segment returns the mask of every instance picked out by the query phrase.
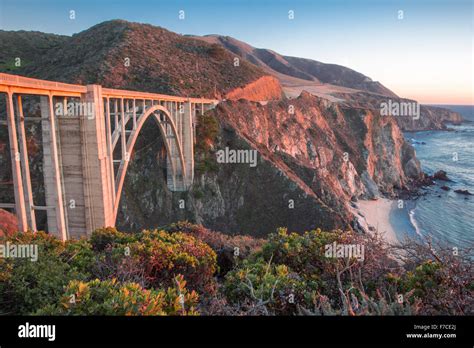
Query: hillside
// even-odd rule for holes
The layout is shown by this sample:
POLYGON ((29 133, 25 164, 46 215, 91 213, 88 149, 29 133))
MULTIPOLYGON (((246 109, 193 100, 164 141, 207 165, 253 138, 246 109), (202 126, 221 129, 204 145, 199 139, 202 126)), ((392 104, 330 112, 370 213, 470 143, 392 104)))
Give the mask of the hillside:
POLYGON ((361 90, 379 94, 391 97, 398 97, 391 91, 378 82, 373 81, 368 77, 360 73, 346 67, 334 64, 327 64, 320 62, 314 60, 280 55, 272 50, 256 48, 236 39, 227 36, 213 35, 209 35, 197 38, 210 43, 220 44, 227 49, 254 64, 264 69, 268 72, 278 77, 284 86, 294 84, 294 79, 287 79, 291 77, 319 84, 329 84, 361 90))
MULTIPOLYGON (((264 71, 243 60, 238 67, 234 67, 234 56, 219 46, 210 44, 174 33, 162 28, 144 24, 140 24, 119 20, 113 20, 96 25, 69 38, 61 37, 62 45, 51 45, 50 49, 45 50, 26 45, 29 41, 27 32, 18 35, 10 32, 0 32, 0 41, 6 46, 2 53, 5 61, 19 53, 7 48, 26 46, 30 56, 36 57, 26 67, 13 71, 2 68, 1 71, 39 78, 72 83, 91 84, 97 83, 107 87, 130 89, 184 96, 221 97, 227 92, 247 84, 265 75, 264 71)), ((55 35, 43 34, 46 39, 53 41, 58 39, 55 35)))
POLYGON ((8 73, 17 74, 21 73, 26 68, 31 65, 36 65, 38 62, 38 58, 43 56, 50 52, 59 48, 67 41, 70 37, 39 32, 17 31, 6 31, 0 30, 0 71, 8 73), (20 58, 20 66, 15 66, 16 58, 20 58))
MULTIPOLYGON (((380 103, 389 99, 402 103, 405 99, 400 97, 377 81, 373 81, 363 74, 346 67, 334 64, 328 64, 309 59, 285 56, 268 49, 257 48, 229 36, 208 35, 206 36, 192 36, 206 42, 220 45, 235 54, 249 61, 277 78, 280 82, 287 97, 295 98, 305 91, 333 102, 341 102, 345 105, 361 108, 380 110, 380 103)), ((414 120, 407 118, 397 118, 397 123, 402 130, 409 131, 432 129, 446 129, 446 123, 459 123, 463 121, 462 115, 441 107, 422 106, 420 120, 414 120)))

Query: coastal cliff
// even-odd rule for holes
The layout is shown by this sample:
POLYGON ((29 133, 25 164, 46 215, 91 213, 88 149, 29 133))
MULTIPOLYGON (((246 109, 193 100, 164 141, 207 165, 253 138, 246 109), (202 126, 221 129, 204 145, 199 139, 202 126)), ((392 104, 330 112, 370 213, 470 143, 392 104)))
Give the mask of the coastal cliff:
MULTIPOLYGON (((403 188, 423 176, 413 149, 404 139, 394 119, 384 117, 373 111, 347 108, 304 92, 298 99, 283 99, 263 104, 246 100, 220 102, 216 109, 208 112, 202 120, 218 120, 218 132, 209 139, 204 139, 198 128, 197 138, 207 143, 206 150, 195 155, 197 168, 203 168, 196 173, 194 185, 189 193, 172 193, 163 185, 165 173, 161 170, 164 157, 156 161, 138 148, 125 183, 125 195, 122 199, 120 211, 120 228, 131 230, 186 219, 197 222, 216 230, 224 230, 228 233, 244 233, 262 237, 279 226, 286 226, 295 231, 302 231, 319 226, 330 229, 355 229, 354 217, 347 203, 352 199, 396 195, 396 191, 403 188), (245 163, 216 163, 216 152, 226 147, 237 150, 258 150, 258 163, 254 168, 245 163), (180 198, 185 202, 185 209, 179 205, 180 198)), ((163 154, 162 145, 158 141, 149 152, 163 154)), ((139 146, 147 146, 146 133, 139 146)))

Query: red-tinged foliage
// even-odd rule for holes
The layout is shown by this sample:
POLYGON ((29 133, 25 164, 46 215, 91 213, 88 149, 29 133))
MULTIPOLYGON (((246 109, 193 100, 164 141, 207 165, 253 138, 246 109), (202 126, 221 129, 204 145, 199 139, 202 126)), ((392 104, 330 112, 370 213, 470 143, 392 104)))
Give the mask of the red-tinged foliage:
POLYGON ((10 213, 9 212, 2 209, 0 209, 0 237, 5 236, 9 236, 15 233, 18 229, 18 221, 15 215, 10 213))

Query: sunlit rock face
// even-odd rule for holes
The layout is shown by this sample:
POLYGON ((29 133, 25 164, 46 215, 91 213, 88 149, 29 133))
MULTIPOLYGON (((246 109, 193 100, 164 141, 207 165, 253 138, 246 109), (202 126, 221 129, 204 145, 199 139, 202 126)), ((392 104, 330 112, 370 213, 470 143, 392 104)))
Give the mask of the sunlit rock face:
MULTIPOLYGON (((148 151, 137 151, 125 183, 125 195, 122 199, 119 221, 123 228, 135 229, 162 225, 180 219, 189 219, 216 230, 264 236, 280 226, 288 226, 291 230, 302 231, 316 227, 350 229, 354 217, 346 205, 352 197, 376 198, 382 195, 391 195, 422 175, 412 147, 406 143, 395 121, 370 110, 342 107, 304 92, 299 98, 270 101, 265 104, 243 100, 223 102, 209 113, 219 120, 219 134, 213 141, 209 155, 214 164, 213 170, 197 173, 191 191, 186 193, 170 193, 164 184, 164 158, 152 158, 150 154, 163 154, 161 142, 157 142, 148 151), (226 148, 258 151, 258 164, 254 167, 244 163, 216 163, 216 151, 226 148)), ((147 144, 147 138, 152 134, 144 134, 142 138, 143 146, 147 144)))

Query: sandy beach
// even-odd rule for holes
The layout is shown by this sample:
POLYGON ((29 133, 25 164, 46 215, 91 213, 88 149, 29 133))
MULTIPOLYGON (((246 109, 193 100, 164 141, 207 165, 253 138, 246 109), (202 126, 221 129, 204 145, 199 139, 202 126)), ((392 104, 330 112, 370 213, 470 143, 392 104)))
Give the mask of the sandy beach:
POLYGON ((400 244, 394 228, 390 222, 390 216, 396 202, 385 198, 380 198, 377 200, 359 200, 356 204, 358 208, 355 209, 363 214, 368 225, 373 226, 386 240, 390 244, 400 244))

